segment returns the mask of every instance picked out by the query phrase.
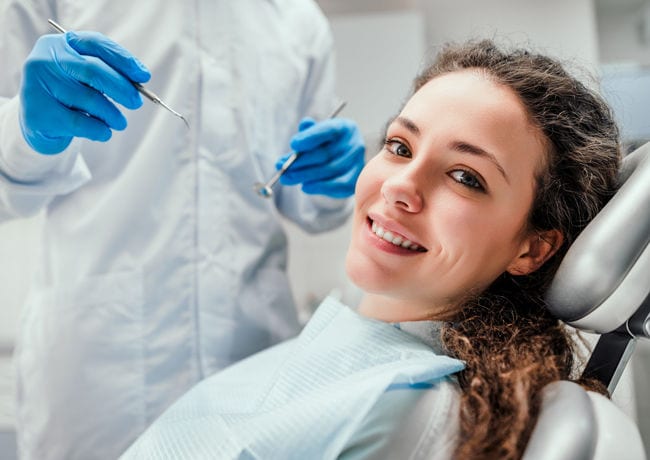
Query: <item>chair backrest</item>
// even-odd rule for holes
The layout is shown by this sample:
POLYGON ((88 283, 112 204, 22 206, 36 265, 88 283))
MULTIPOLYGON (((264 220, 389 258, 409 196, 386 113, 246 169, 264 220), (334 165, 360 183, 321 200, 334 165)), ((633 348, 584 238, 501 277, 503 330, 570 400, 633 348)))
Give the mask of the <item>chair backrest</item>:
POLYGON ((647 314, 642 318, 637 315, 635 325, 629 321, 647 300, 650 291, 650 142, 624 158, 621 170, 622 186, 612 199, 575 241, 564 258, 547 295, 547 300, 550 310, 559 318, 577 328, 602 333, 611 332, 626 324, 634 329, 632 335, 650 337, 647 314))
MULTIPOLYGON (((621 187, 609 203, 585 229, 567 252, 547 294, 548 307, 558 318, 579 329, 602 334, 585 369, 583 374, 600 379, 612 392, 630 356, 637 338, 650 336, 650 144, 646 144, 624 158, 621 170, 621 187)), ((584 390, 579 386, 570 382, 555 382, 544 389, 540 414, 524 456, 525 460, 599 459, 646 459, 645 452, 637 426, 607 398, 584 390)))
POLYGON ((563 260, 547 294, 549 309, 560 319, 579 329, 602 334, 584 372, 586 376, 599 378, 612 392, 632 352, 637 338, 650 338, 650 143, 641 147, 624 158, 621 170, 621 187, 613 198, 573 243, 563 260))
POLYGON ((644 445, 637 426, 628 416, 609 399, 597 393, 586 391, 576 383, 565 381, 557 381, 546 386, 542 392, 542 408, 522 460, 646 460, 644 445))

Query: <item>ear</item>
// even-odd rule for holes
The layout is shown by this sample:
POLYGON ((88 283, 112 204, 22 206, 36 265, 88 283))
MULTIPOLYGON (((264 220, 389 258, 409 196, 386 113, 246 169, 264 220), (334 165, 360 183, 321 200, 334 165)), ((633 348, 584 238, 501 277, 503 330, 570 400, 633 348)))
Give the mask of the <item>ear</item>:
POLYGON ((543 232, 533 231, 523 242, 520 252, 507 268, 507 272, 513 275, 526 275, 532 273, 545 263, 552 255, 554 255, 561 246, 564 240, 563 235, 559 230, 548 230, 543 232))

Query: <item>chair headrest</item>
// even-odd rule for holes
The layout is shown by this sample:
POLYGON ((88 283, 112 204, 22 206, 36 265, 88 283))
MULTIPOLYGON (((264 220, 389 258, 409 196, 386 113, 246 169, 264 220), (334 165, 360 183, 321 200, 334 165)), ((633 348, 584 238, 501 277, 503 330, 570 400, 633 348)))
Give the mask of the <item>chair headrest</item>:
POLYGON ((586 391, 576 383, 568 381, 555 381, 545 386, 541 392, 541 405, 539 415, 523 456, 523 460, 589 460, 593 458, 597 441, 598 431, 594 409, 586 391))
POLYGON ((550 311, 560 319, 580 329, 602 333, 611 332, 625 323, 647 301, 650 291, 650 143, 641 147, 623 159, 620 175, 622 185, 615 195, 572 244, 562 262, 547 293, 546 298, 550 311))
POLYGON ((545 386, 541 392, 542 403, 537 421, 523 456, 523 460, 599 460, 617 458, 645 460, 644 444, 636 423, 609 399, 600 394, 586 391, 576 383, 567 381, 555 381, 545 386))

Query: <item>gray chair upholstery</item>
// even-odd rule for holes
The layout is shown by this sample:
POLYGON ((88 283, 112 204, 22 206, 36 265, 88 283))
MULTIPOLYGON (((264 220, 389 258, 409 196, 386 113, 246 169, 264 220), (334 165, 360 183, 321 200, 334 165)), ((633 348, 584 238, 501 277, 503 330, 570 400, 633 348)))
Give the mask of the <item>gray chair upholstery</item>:
POLYGON ((568 251, 547 294, 548 307, 559 318, 577 328, 602 334, 585 371, 585 375, 597 378, 607 385, 612 392, 631 354, 637 338, 650 338, 650 143, 645 145, 624 158, 621 171, 622 187, 608 204, 586 228, 568 251))
MULTIPOLYGON (((547 294, 547 301, 551 310, 558 318, 579 329, 602 334, 584 371, 585 375, 599 379, 613 391, 638 338, 650 338, 650 145, 646 144, 624 158, 621 170, 622 187, 607 205, 582 233, 567 252, 547 294)), ((580 386, 570 382, 554 382, 543 390, 542 409, 524 456, 525 460, 547 460, 646 459, 643 444, 636 425, 608 399, 600 395, 584 391, 580 386)))
POLYGON ((529 442, 524 456, 524 460, 591 460, 594 454, 597 436, 596 416, 588 394, 577 384, 567 381, 559 381, 546 386, 543 391, 542 400, 542 408, 533 434, 529 442), (561 434, 570 434, 565 436, 561 434))
POLYGON ((586 391, 577 384, 567 381, 557 381, 546 386, 542 392, 542 408, 535 427, 523 456, 523 460, 642 460, 646 459, 643 443, 636 424, 609 399, 599 394, 586 391))
MULTIPOLYGON (((628 322, 643 304, 647 303, 650 290, 650 171, 648 156, 650 144, 646 144, 625 158, 622 165, 621 179, 623 183, 619 191, 572 245, 561 265, 547 296, 550 309, 557 317, 578 328, 603 333, 611 332, 628 322)), ((650 337, 646 328, 647 315, 634 325, 635 329, 633 335, 650 337)))

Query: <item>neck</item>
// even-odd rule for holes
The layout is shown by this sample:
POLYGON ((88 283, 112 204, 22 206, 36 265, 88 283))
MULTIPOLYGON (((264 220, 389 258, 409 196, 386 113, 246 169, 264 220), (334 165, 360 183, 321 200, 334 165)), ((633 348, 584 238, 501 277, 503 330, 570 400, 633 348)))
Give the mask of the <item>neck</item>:
POLYGON ((420 303, 401 298, 394 298, 370 293, 366 293, 359 304, 358 313, 364 316, 374 319, 386 322, 401 322, 431 320, 446 320, 450 318, 452 311, 451 306, 442 306, 422 305, 420 303))

